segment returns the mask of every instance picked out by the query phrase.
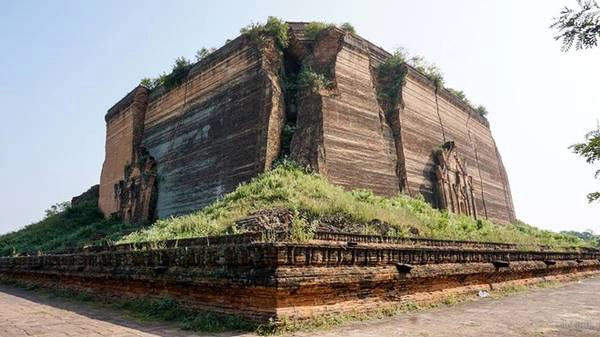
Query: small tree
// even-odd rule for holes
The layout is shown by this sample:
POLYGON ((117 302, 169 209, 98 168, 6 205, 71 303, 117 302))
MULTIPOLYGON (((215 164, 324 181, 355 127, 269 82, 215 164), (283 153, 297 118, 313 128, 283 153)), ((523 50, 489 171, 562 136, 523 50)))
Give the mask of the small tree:
MULTIPOLYGON (((600 160, 600 123, 599 123, 596 130, 589 132, 585 137, 585 142, 572 145, 570 147, 573 151, 575 153, 585 158, 587 163, 592 164, 600 160)), ((600 199, 600 192, 590 192, 587 196, 589 203, 600 199)), ((595 178, 598 179, 600 178, 600 168, 595 173, 595 178)))
POLYGON ((197 62, 200 61, 215 51, 216 51, 216 48, 208 48, 204 47, 196 51, 195 57, 197 62))
POLYGON ((578 50, 592 48, 597 46, 600 35, 600 6, 596 0, 577 0, 577 4, 579 5, 579 9, 574 9, 566 7, 560 12, 561 16, 554 18, 555 22, 549 27, 557 29, 558 33, 555 37, 556 40, 562 40, 562 51, 568 51, 575 43, 575 49, 578 50))

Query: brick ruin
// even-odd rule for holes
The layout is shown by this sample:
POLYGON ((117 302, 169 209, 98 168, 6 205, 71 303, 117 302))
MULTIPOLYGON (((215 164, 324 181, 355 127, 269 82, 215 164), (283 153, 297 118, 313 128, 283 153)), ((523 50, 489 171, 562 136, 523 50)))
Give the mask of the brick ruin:
POLYGON ((596 251, 522 251, 517 245, 482 242, 451 241, 359 235, 325 232, 318 232, 310 243, 289 242, 282 237, 265 241, 263 234, 257 233, 167 241, 159 248, 151 243, 84 248, 60 253, 36 256, 0 257, 0 276, 45 287, 90 292, 106 299, 111 297, 173 299, 195 308, 222 314, 231 314, 262 323, 310 319, 327 315, 368 313, 396 306, 407 301, 420 304, 443 300, 446 296, 460 294, 474 296, 481 289, 489 290, 517 284, 521 285, 553 280, 559 281, 595 274, 600 270, 600 253, 596 251))
POLYGON ((348 188, 363 188, 387 196, 403 193, 422 196, 434 206, 501 223, 513 222, 515 217, 509 184, 503 164, 486 119, 460 100, 408 65, 404 66, 405 79, 399 89, 397 102, 384 102, 378 94, 385 82, 375 69, 391 55, 360 36, 330 27, 312 41, 304 33, 305 23, 288 23, 291 42, 285 50, 279 50, 273 41, 258 44, 247 35, 240 36, 192 66, 182 84, 170 90, 160 87, 150 90, 139 85, 110 109, 106 116, 106 155, 100 180, 99 205, 106 216, 117 212, 128 221, 147 221, 195 211, 260 173, 270 169, 274 160, 284 153, 302 164, 309 165, 333 183, 348 188), (331 85, 319 87, 300 87, 290 93, 283 81, 296 77, 302 65, 330 78, 331 85), (282 142, 282 131, 286 128, 294 131, 290 143, 282 142))

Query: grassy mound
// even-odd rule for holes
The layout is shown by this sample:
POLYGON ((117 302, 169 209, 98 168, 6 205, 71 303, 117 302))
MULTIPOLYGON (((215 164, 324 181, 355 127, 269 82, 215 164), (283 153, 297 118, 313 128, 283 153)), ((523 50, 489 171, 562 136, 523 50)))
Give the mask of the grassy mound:
POLYGON ((153 241, 240 232, 233 222, 238 219, 265 208, 279 207, 292 209, 305 218, 296 220, 300 237, 307 237, 319 222, 334 217, 343 219, 350 222, 364 224, 362 231, 365 234, 381 234, 380 229, 371 224, 375 219, 390 224, 385 235, 396 236, 410 236, 418 231, 418 236, 443 239, 472 240, 517 243, 523 245, 549 245, 553 247, 587 245, 585 241, 571 235, 561 234, 539 229, 522 223, 507 225, 498 225, 486 220, 475 220, 469 217, 436 210, 424 201, 404 196, 389 198, 378 197, 365 190, 346 191, 329 183, 321 176, 309 173, 288 162, 284 162, 273 170, 257 177, 217 201, 193 214, 160 220, 150 227, 133 233, 123 238, 122 242, 153 241))
POLYGON ((591 242, 569 234, 561 234, 543 230, 519 222, 511 225, 498 225, 486 220, 475 220, 469 217, 436 210, 424 201, 400 195, 392 198, 379 197, 368 191, 362 190, 346 191, 329 183, 321 176, 312 174, 285 161, 272 171, 261 175, 193 214, 160 220, 150 227, 144 227, 124 224, 115 219, 104 219, 96 204, 91 201, 68 207, 60 213, 51 215, 18 231, 0 236, 0 257, 24 253, 47 252, 101 243, 156 241, 212 235, 239 233, 244 230, 235 227, 235 221, 263 209, 288 208, 296 214, 292 226, 292 238, 302 241, 311 238, 311 233, 322 224, 330 224, 332 220, 338 223, 353 224, 352 228, 364 234, 399 236, 415 236, 446 239, 486 241, 516 243, 523 246, 548 245, 557 248, 567 246, 590 246, 591 242))
POLYGON ((114 219, 105 219, 95 203, 91 202, 85 202, 75 206, 70 206, 60 213, 51 215, 40 221, 29 225, 17 231, 0 236, 0 256, 6 256, 24 253, 46 252, 79 247, 92 244, 109 243, 120 239, 125 234, 139 228, 132 225, 123 224, 114 219))

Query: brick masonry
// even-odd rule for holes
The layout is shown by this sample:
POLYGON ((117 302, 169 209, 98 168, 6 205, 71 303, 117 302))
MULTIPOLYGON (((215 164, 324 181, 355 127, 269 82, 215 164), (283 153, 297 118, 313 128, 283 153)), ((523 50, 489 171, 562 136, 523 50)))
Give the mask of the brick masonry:
POLYGON ((596 271, 600 269, 600 253, 596 251, 581 252, 521 251, 507 246, 490 244, 485 246, 474 243, 467 245, 458 242, 422 241, 420 246, 372 237, 320 233, 312 243, 264 242, 256 234, 198 239, 160 244, 161 249, 151 249, 152 244, 134 246, 122 245, 107 249, 99 248, 51 255, 0 258, 0 275, 37 283, 52 287, 63 287, 123 297, 172 297, 195 307, 220 313, 233 314, 259 321, 288 318, 303 319, 326 313, 366 312, 397 303, 411 296, 443 290, 510 281, 596 271))
MULTIPOLYGON (((170 90, 160 87, 150 91, 141 87, 136 88, 108 111, 107 118, 106 154, 100 182, 100 207, 107 216, 121 210, 114 186, 127 179, 126 169, 136 162, 139 148, 145 149, 156 163, 157 193, 155 205, 142 205, 136 209, 149 209, 159 218, 188 213, 200 208, 271 167, 274 160, 280 155, 282 130, 285 123, 295 123, 296 128, 291 141, 290 156, 301 163, 310 165, 332 182, 349 189, 364 188, 389 197, 403 191, 414 196, 421 195, 433 205, 438 206, 433 150, 447 141, 453 141, 467 165, 465 174, 472 179, 476 216, 502 223, 512 222, 515 218, 509 184, 503 164, 486 119, 442 88, 438 90, 432 81, 407 65, 405 80, 399 94, 401 98, 392 115, 383 110, 378 93, 377 68, 390 54, 359 36, 330 27, 313 41, 304 36, 305 23, 289 23, 291 44, 282 52, 269 40, 258 44, 245 35, 238 37, 193 66, 181 85, 170 90), (286 96, 282 73, 289 77, 291 64, 298 68, 302 63, 331 78, 332 86, 327 88, 300 88, 295 96, 286 96)), ((139 195, 153 195, 148 191, 139 195)), ((145 220, 153 221, 149 214, 145 220)))

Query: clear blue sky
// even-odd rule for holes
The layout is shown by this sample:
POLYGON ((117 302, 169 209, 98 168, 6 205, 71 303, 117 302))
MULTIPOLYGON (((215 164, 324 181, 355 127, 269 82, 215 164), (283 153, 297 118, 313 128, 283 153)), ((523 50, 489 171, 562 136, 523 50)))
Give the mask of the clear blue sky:
POLYGON ((104 112, 145 77, 155 75, 169 69, 176 56, 193 57, 195 50, 204 47, 221 46, 226 39, 237 37, 239 28, 253 21, 264 21, 269 14, 293 21, 352 22, 359 34, 388 50, 403 46, 442 67, 448 86, 464 90, 470 99, 487 107, 493 132, 507 167, 518 218, 544 228, 584 230, 589 227, 600 233, 600 204, 588 205, 584 194, 600 187, 593 177, 594 168, 567 150, 569 144, 582 140, 583 134, 593 128, 600 115, 600 97, 598 93, 600 74, 600 47, 592 51, 562 53, 548 26, 563 5, 575 5, 574 0, 504 1, 277 1, 32 1, 3 1, 0 5, 0 114, 0 234, 13 230, 41 218, 48 205, 69 199, 98 182, 104 154, 104 112))

